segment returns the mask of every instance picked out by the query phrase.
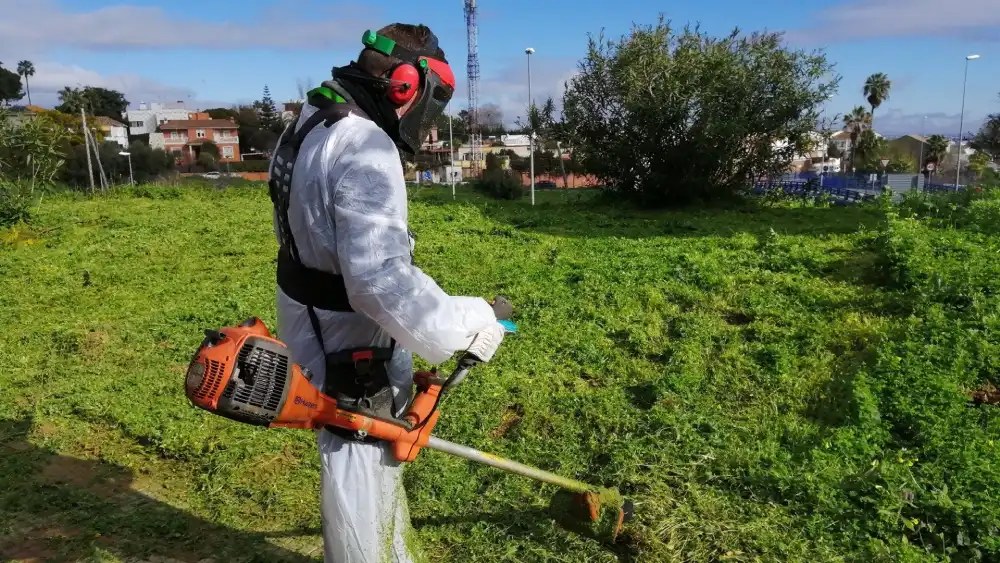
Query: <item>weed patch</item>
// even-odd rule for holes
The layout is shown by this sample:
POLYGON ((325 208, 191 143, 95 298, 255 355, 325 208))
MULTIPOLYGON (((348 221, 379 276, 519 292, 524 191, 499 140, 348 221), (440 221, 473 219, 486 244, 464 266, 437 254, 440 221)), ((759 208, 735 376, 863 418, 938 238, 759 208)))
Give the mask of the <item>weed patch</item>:
MULTIPOLYGON (((1000 479, 996 390, 1000 359, 1000 238, 988 226, 995 200, 977 196, 950 215, 873 207, 830 207, 784 202, 762 207, 652 212, 605 204, 582 194, 540 192, 535 206, 427 187, 411 198, 411 227, 417 234, 416 262, 451 294, 491 296, 503 292, 514 300, 521 332, 446 400, 437 432, 441 437, 620 490, 636 499, 636 516, 616 545, 604 545, 566 528, 549 510, 554 489, 426 450, 404 473, 415 534, 436 561, 804 561, 990 560, 1000 556, 1000 509, 993 498, 1000 479)), ((190 407, 182 392, 183 369, 206 328, 224 326, 255 314, 274 325, 274 242, 267 191, 259 187, 144 187, 87 199, 69 193, 47 196, 18 240, 0 249, 0 324, 16 328, 0 334, 0 387, 16 392, 0 394, 0 483, 0 556, 24 558, 318 561, 318 460, 312 433, 241 426, 190 407)))

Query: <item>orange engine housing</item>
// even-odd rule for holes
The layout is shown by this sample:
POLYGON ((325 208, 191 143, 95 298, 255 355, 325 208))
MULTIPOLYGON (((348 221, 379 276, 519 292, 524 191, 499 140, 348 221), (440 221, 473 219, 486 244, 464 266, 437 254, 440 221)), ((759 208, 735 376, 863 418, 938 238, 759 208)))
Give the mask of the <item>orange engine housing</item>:
POLYGON ((272 336, 264 323, 258 318, 251 318, 237 326, 207 332, 187 371, 184 391, 193 404, 212 413, 237 421, 258 426, 316 429, 329 425, 347 429, 365 435, 392 442, 394 457, 401 461, 413 461, 421 448, 426 445, 439 414, 435 408, 442 386, 429 374, 417 374, 418 391, 402 420, 386 420, 358 412, 339 409, 335 400, 319 391, 309 380, 300 367, 292 362, 286 345, 272 336))

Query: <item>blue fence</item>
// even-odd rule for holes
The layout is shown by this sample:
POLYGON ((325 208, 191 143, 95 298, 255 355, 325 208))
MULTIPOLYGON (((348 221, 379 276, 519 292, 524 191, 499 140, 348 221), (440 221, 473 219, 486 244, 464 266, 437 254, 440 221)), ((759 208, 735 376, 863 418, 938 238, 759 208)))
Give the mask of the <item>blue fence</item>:
MULTIPOLYGON (((925 183, 923 177, 912 174, 896 174, 863 176, 831 175, 807 172, 803 173, 789 173, 773 179, 757 181, 753 190, 758 195, 774 189, 780 189, 791 195, 815 195, 826 194, 838 201, 849 203, 874 199, 886 189, 890 190, 898 195, 912 189, 918 189, 928 192, 955 192, 955 184, 925 183)), ((959 185, 957 190, 964 190, 965 186, 959 185)))
POLYGON ((782 190, 786 195, 801 196, 815 196, 826 195, 832 198, 836 203, 851 204, 875 200, 876 196, 871 188, 857 189, 851 189, 844 187, 825 185, 817 181, 800 181, 776 180, 778 181, 760 182, 756 184, 753 189, 754 194, 762 195, 773 190, 782 190))

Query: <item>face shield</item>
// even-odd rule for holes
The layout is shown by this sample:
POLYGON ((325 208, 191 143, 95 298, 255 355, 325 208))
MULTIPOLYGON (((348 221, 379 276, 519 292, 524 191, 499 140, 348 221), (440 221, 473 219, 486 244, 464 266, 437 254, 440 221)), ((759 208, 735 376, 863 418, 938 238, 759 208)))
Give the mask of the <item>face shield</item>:
POLYGON ((418 65, 421 77, 418 99, 399 120, 399 136, 404 145, 409 148, 411 153, 416 153, 427 136, 431 127, 441 115, 454 93, 456 83, 454 75, 449 65, 445 62, 427 57, 420 57, 418 65))

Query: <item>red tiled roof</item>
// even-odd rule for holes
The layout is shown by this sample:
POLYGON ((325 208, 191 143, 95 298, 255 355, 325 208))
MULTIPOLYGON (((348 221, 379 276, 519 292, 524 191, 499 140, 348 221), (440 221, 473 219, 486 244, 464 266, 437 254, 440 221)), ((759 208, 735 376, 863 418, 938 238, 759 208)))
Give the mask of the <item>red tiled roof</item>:
POLYGON ((210 119, 208 120, 184 120, 168 121, 159 126, 161 130, 176 130, 199 129, 234 129, 239 128, 235 122, 223 119, 210 119))

